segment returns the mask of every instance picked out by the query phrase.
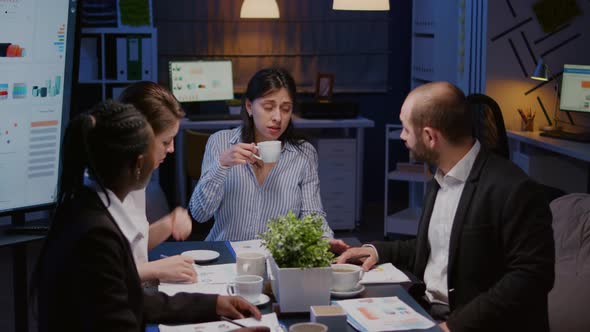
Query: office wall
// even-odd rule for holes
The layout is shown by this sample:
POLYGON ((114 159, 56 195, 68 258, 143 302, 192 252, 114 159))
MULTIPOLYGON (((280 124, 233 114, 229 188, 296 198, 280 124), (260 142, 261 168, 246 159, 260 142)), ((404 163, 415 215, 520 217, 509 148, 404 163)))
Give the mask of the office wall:
MULTIPOLYGON (((544 33, 532 6, 540 0, 507 0, 505 1, 488 1, 487 75, 486 92, 499 103, 508 129, 520 129, 520 120, 516 108, 530 108, 536 112, 535 127, 546 126, 547 122, 541 110, 540 101, 552 119, 555 106, 554 81, 541 85, 537 82, 528 78, 534 71, 537 57, 542 56, 553 74, 561 74, 564 63, 590 65, 590 1, 576 0, 582 15, 574 17, 560 28, 551 33, 544 33)), ((575 123, 590 128, 590 114, 572 114, 575 123)), ((569 128, 566 114, 558 111, 557 115, 565 129, 569 128)), ((566 1, 551 1, 562 7, 566 1)))

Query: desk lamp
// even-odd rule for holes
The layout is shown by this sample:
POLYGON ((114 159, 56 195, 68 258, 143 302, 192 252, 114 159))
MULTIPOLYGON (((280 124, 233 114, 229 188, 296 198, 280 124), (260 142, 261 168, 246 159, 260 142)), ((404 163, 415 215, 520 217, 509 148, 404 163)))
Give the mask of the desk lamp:
MULTIPOLYGON (((544 62, 543 58, 539 58, 537 65, 533 73, 530 77, 531 79, 541 81, 548 81, 551 76, 550 71, 548 65, 544 62)), ((553 111, 553 123, 551 120, 545 109, 542 106, 542 110, 548 122, 548 126, 542 127, 541 130, 544 131, 552 131, 560 129, 557 125, 556 115, 556 111, 558 100, 558 87, 559 83, 555 77, 555 85, 554 89, 555 93, 555 103, 553 111)))

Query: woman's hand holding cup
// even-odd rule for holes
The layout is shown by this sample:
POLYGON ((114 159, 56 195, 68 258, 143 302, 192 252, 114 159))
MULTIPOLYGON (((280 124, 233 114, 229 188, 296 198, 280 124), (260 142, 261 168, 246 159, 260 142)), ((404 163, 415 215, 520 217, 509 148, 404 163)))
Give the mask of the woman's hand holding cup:
POLYGON ((222 166, 229 167, 237 165, 248 164, 254 164, 260 161, 257 157, 256 153, 259 151, 255 143, 237 143, 230 148, 226 150, 221 154, 220 159, 220 163, 222 166))

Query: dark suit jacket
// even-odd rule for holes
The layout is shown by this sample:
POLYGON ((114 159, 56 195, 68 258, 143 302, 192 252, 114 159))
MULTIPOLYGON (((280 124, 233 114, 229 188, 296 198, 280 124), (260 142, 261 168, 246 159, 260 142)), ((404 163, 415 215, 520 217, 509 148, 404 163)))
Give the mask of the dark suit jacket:
MULTIPOLYGON (((448 269, 449 304, 451 311, 447 324, 452 331, 548 331, 547 295, 553 286, 555 253, 550 210, 537 185, 512 163, 481 148, 464 187, 453 223, 450 242, 448 269)), ((391 262, 401 268, 409 270, 422 280, 430 253, 428 230, 431 216, 439 185, 434 179, 429 184, 416 240, 375 243, 381 262, 391 262)))
POLYGON ((85 190, 76 199, 64 206, 58 211, 41 257, 37 278, 39 331, 145 331, 145 323, 180 323, 199 322, 217 319, 216 308, 217 295, 191 294, 180 294, 170 297, 160 292, 145 293, 140 285, 140 281, 129 244, 94 191, 85 190), (64 223, 64 218, 70 221, 64 223))

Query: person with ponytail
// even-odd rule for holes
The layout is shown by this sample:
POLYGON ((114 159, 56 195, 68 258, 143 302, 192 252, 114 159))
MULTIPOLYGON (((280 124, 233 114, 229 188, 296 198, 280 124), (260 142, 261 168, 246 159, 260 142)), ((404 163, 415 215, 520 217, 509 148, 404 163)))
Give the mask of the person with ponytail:
MULTIPOLYGON (((145 292, 140 285, 140 280, 129 243, 115 219, 126 217, 122 207, 129 193, 144 188, 160 159, 156 152, 154 132, 143 115, 130 105, 113 102, 107 102, 98 105, 90 114, 82 114, 70 122, 64 137, 62 162, 63 168, 54 218, 32 279, 32 293, 38 317, 39 331, 144 331, 146 323, 180 324, 217 320, 221 316, 240 318, 251 315, 260 320, 260 313, 257 308, 240 297, 213 295, 180 293, 174 296, 168 296, 160 292, 145 292), (84 185, 84 171, 89 170, 96 183, 95 191, 84 185)), ((265 328, 258 328, 254 331, 269 331, 265 328)))

